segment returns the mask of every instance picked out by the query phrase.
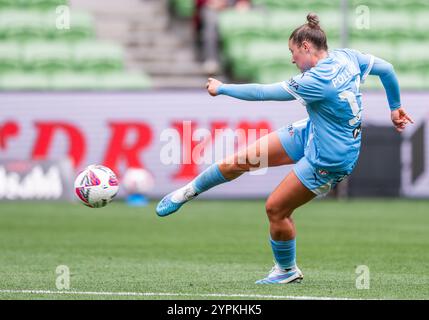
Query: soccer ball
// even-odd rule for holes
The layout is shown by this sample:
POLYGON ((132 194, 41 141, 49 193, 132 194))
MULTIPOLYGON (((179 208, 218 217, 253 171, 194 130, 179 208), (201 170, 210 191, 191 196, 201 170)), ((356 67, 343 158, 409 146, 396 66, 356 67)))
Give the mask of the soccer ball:
POLYGON ((118 193, 119 187, 118 179, 113 171, 107 167, 100 165, 90 165, 78 175, 74 183, 75 193, 79 200, 85 205, 92 208, 98 208, 106 206, 116 195, 118 193))
POLYGON ((130 168, 126 170, 126 171, 122 179, 122 183, 124 187, 128 194, 139 194, 144 195, 153 189, 154 185, 154 179, 150 172, 144 169, 140 168, 130 168))

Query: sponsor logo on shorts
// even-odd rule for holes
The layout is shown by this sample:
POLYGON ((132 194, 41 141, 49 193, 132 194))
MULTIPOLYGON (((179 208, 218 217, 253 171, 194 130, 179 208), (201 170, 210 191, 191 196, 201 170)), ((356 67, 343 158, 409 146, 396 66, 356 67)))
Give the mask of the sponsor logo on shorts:
POLYGON ((330 173, 326 170, 322 169, 318 169, 318 174, 322 176, 325 176, 329 174, 330 173))
POLYGON ((293 137, 294 131, 294 129, 292 125, 288 125, 287 129, 291 137, 292 135, 293 137))
POLYGON ((360 123, 359 126, 354 129, 352 133, 353 133, 353 138, 356 139, 358 137, 362 130, 361 125, 360 123))

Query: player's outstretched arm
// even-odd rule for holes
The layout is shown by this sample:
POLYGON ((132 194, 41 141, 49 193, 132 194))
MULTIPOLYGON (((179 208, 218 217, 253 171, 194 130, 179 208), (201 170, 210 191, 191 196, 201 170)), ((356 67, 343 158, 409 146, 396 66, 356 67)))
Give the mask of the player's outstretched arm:
POLYGON ((398 80, 392 64, 391 64, 384 60, 376 57, 374 57, 374 63, 372 68, 369 74, 379 76, 382 83, 385 89, 390 109, 391 109, 391 119, 393 124, 398 132, 402 132, 405 128, 408 123, 415 123, 412 119, 401 105, 400 96, 400 90, 398 80))
POLYGON ((250 101, 265 101, 269 100, 274 101, 288 101, 296 99, 292 95, 285 90, 282 83, 278 83, 265 85, 257 84, 242 84, 238 85, 232 84, 224 84, 218 80, 213 78, 209 78, 206 86, 208 93, 212 96, 223 95, 227 95, 238 99, 250 101))

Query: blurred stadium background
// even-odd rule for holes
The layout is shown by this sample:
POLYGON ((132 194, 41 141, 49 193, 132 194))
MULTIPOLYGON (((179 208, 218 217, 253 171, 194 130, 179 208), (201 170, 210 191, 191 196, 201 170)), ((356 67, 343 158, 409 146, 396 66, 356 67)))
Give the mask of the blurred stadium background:
MULTIPOLYGON (((429 121, 429 1, 425 0, 301 0, 204 1, 199 0, 0 0, 0 235, 0 298, 95 298, 107 295, 55 294, 55 266, 63 264, 70 266, 73 275, 71 289, 79 291, 184 293, 180 298, 211 298, 200 294, 231 294, 223 298, 281 297, 408 298, 427 299, 428 275, 429 150, 427 125, 429 121), (285 104, 236 101, 225 97, 210 98, 204 91, 207 76, 213 76, 224 81, 270 83, 290 79, 298 70, 291 64, 287 40, 293 29, 303 23, 308 12, 317 12, 327 35, 330 48, 349 47, 384 58, 395 66, 402 90, 402 102, 417 122, 400 136, 391 128, 387 102, 379 79, 371 76, 363 86, 364 122, 362 152, 356 171, 325 199, 316 201, 298 213, 296 220, 303 237, 298 258, 308 276, 308 285, 283 289, 257 288, 251 284, 270 267, 271 258, 266 239, 263 200, 292 168, 275 168, 260 176, 248 176, 203 195, 205 199, 189 204, 179 216, 161 222, 154 217, 154 201, 144 208, 130 208, 123 203, 124 189, 111 207, 95 212, 73 202, 73 181, 78 171, 93 163, 109 165, 121 178, 128 168, 145 168, 154 178, 154 188, 147 194, 154 200, 189 181, 204 169, 204 163, 165 163, 162 159, 165 129, 175 129, 178 135, 173 142, 182 154, 191 153, 195 145, 184 140, 186 121, 192 121, 191 132, 203 127, 213 133, 216 128, 272 130, 306 117, 305 110, 296 102, 285 104), (356 290, 355 285, 355 265, 366 264, 375 272, 372 290, 356 290), (47 294, 24 291, 37 289, 53 291, 47 294), (237 245, 235 234, 244 242, 237 245)), ((145 296, 151 298, 178 298, 172 294, 145 296)))

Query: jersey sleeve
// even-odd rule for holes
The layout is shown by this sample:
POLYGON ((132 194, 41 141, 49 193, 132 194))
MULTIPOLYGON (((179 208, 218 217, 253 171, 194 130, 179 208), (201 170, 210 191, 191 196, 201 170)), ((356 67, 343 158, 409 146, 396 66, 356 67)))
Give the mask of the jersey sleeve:
POLYGON ((325 86, 322 81, 321 81, 310 73, 305 73, 295 76, 288 81, 283 82, 283 88, 289 93, 293 96, 304 105, 318 101, 323 100, 325 95, 324 88, 325 86))
POLYGON ((349 53, 350 52, 356 57, 361 74, 361 82, 364 83, 367 77, 371 71, 373 67, 375 58, 373 55, 369 54, 365 54, 353 49, 349 49, 349 53))
POLYGON ((374 64, 370 73, 371 75, 375 75, 379 76, 387 95, 389 106, 392 111, 399 108, 401 106, 400 91, 399 83, 396 74, 392 65, 388 62, 380 58, 375 57, 374 64))
POLYGON ((375 75, 379 76, 385 89, 387 96, 389 105, 391 110, 395 110, 401 106, 399 84, 395 73, 392 65, 386 61, 382 59, 369 54, 364 54, 356 50, 351 50, 357 59, 359 66, 361 70, 361 82, 363 83, 368 75, 375 75))
POLYGON ((276 83, 267 85, 257 84, 222 84, 218 89, 218 94, 225 95, 239 99, 243 100, 252 101, 288 101, 293 100, 296 98, 283 89, 282 83, 276 83))

